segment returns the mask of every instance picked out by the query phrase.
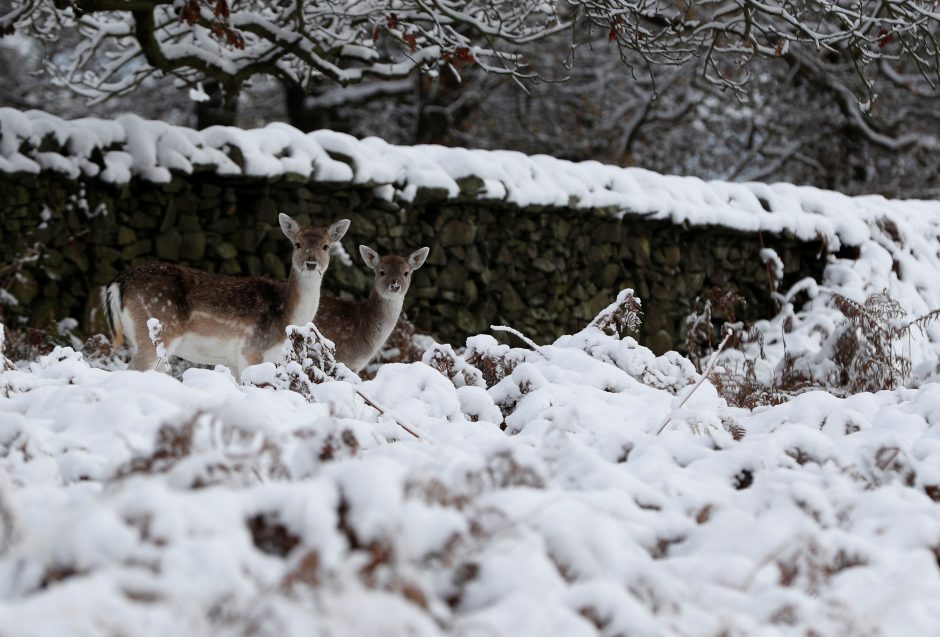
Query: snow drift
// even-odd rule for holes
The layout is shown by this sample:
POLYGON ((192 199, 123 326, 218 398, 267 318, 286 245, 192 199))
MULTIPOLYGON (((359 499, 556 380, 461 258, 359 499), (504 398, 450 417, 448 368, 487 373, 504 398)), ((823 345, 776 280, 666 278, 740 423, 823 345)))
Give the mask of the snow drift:
POLYGON ((249 368, 240 384, 225 370, 188 369, 179 381, 163 374, 97 370, 68 348, 0 372, 0 619, 6 634, 287 635, 775 635, 925 635, 940 623, 940 384, 840 399, 822 392, 808 392, 783 405, 750 411, 728 407, 707 381, 679 408, 699 377, 689 362, 674 353, 658 357, 604 321, 534 350, 501 346, 490 336, 473 336, 460 356, 444 344, 430 349, 421 363, 385 365, 365 383, 335 370, 298 385, 305 357, 249 368))

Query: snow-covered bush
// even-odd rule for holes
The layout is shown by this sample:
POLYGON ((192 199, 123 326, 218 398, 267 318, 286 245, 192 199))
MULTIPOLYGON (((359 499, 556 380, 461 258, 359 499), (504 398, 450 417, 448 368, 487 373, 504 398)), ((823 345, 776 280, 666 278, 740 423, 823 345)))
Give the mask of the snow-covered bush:
POLYGON ((940 318, 940 308, 916 318, 910 317, 901 304, 886 291, 870 295, 863 304, 834 293, 834 302, 845 316, 845 320, 830 337, 822 351, 817 356, 817 369, 828 367, 828 381, 834 386, 843 388, 852 393, 893 389, 908 382, 912 367, 909 353, 904 353, 902 341, 910 337, 911 333, 940 318))
POLYGON ((320 332, 312 322, 302 326, 288 326, 287 337, 281 354, 276 363, 268 363, 250 368, 242 377, 245 382, 254 386, 287 389, 299 393, 309 400, 315 400, 313 386, 331 380, 358 381, 358 377, 335 358, 335 345, 320 332))
POLYGON ((157 372, 104 371, 67 347, 0 372, 0 472, 0 621, 10 635, 134 633, 145 622, 155 634, 356 635, 613 635, 815 634, 834 637, 866 631, 895 636, 928 634, 940 620, 940 525, 935 511, 940 495, 940 449, 935 416, 940 385, 838 398, 818 390, 754 411, 732 407, 679 355, 657 357, 627 336, 620 338, 593 326, 534 349, 510 347, 482 334, 469 339, 465 351, 438 344, 423 362, 386 364, 367 382, 343 374, 324 340, 311 327, 296 328, 279 364, 248 368, 241 384, 223 369, 186 369, 180 379, 157 372), (396 420, 412 425, 420 437, 405 435, 396 420))
MULTIPOLYGON (((712 381, 729 404, 748 408, 784 402, 801 392, 817 389, 846 394, 897 388, 936 374, 936 369, 926 367, 919 378, 912 377, 911 348, 915 338, 923 339, 925 329, 940 318, 940 308, 916 317, 911 317, 901 304, 885 290, 871 295, 861 304, 837 292, 830 292, 831 305, 843 315, 841 320, 830 323, 826 329, 818 328, 818 333, 825 337, 819 350, 803 351, 795 357, 786 350, 787 334, 780 336, 784 349, 784 357, 773 365, 764 351, 765 333, 754 326, 725 322, 724 329, 732 333, 734 349, 723 354, 723 366, 712 374, 712 381)), ((704 314, 690 316, 690 324, 699 335, 706 331, 703 327, 712 317, 707 305, 704 314)), ((693 341, 691 328, 689 342, 693 341)))
POLYGON ((642 323, 642 304, 640 299, 635 296, 632 289, 624 289, 618 295, 616 301, 600 312, 595 318, 590 325, 599 329, 606 334, 620 338, 632 334, 637 334, 642 323))

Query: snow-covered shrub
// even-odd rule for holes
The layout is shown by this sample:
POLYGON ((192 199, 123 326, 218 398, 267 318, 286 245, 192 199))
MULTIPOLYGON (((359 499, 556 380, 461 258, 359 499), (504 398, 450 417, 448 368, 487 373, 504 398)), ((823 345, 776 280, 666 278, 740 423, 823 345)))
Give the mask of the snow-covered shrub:
POLYGON ((170 371, 169 358, 163 338, 163 327, 159 319, 151 317, 147 321, 148 337, 155 349, 158 365, 162 367, 164 371, 170 371))
POLYGON ((204 488, 219 484, 247 486, 261 480, 284 479, 291 473, 282 456, 283 445, 260 432, 235 425, 210 412, 195 412, 180 423, 166 423, 158 429, 153 447, 149 452, 136 456, 117 469, 116 478, 124 479, 137 475, 166 474, 166 481, 178 488, 204 488))
POLYGON ((820 312, 810 334, 820 341, 819 348, 805 348, 806 335, 792 331, 792 306, 786 304, 782 312, 783 320, 775 319, 783 328, 783 333, 773 338, 783 345, 783 354, 771 376, 758 377, 753 372, 756 363, 763 363, 767 360, 763 353, 763 336, 770 336, 765 325, 758 334, 761 340, 755 341, 756 347, 745 344, 737 354, 738 364, 743 360, 744 371, 725 375, 720 381, 728 391, 723 394, 734 404, 749 406, 748 402, 758 401, 763 404, 780 402, 809 389, 819 389, 846 394, 897 388, 932 374, 934 366, 922 371, 919 379, 913 373, 914 343, 922 341, 927 329, 940 318, 940 308, 914 317, 886 290, 871 294, 861 303, 833 290, 827 290, 827 309, 838 313, 836 318, 820 312), (742 402, 734 399, 734 393, 740 393, 747 398, 742 402), (797 343, 796 353, 790 353, 790 341, 797 343))
POLYGON ((686 319, 686 354, 695 365, 701 367, 702 361, 708 359, 721 339, 730 331, 732 332, 732 346, 739 345, 742 337, 746 337, 744 325, 737 320, 737 308, 745 303, 745 299, 735 290, 712 287, 695 299, 693 310, 686 319))
MULTIPOLYGON (((823 340, 820 348, 792 355, 788 349, 788 330, 792 325, 792 305, 786 303, 777 321, 784 332, 775 338, 783 345, 783 355, 773 369, 763 346, 768 335, 767 324, 759 327, 735 322, 734 308, 742 299, 733 293, 713 289, 704 298, 701 310, 689 315, 687 342, 692 360, 710 352, 713 340, 712 327, 716 314, 724 319, 722 329, 731 332, 730 348, 722 357, 722 364, 711 376, 712 382, 729 404, 748 408, 785 402, 797 394, 812 389, 826 389, 843 393, 854 393, 898 388, 911 380, 912 365, 910 357, 911 336, 922 332, 929 324, 940 319, 940 308, 914 318, 885 290, 868 296, 864 302, 857 302, 833 290, 828 291, 829 305, 840 313, 841 321, 815 325, 814 333, 823 340)), ((794 289, 802 289, 805 282, 799 282, 794 289)), ((801 340, 799 335, 789 335, 792 340, 801 340)))
POLYGON ((590 325, 599 329, 608 335, 618 338, 637 333, 642 323, 642 307, 641 300, 634 296, 633 289, 628 288, 623 290, 618 294, 617 299, 594 318, 590 325))
POLYGON ((422 357, 422 362, 432 367, 451 380, 457 388, 467 386, 486 387, 486 382, 481 371, 469 363, 462 357, 458 356, 451 346, 446 344, 435 344, 432 348, 428 349, 422 357))
POLYGON ((189 369, 179 378, 152 372, 106 372, 67 347, 0 373, 17 391, 0 400, 0 620, 10 635, 133 633, 146 621, 160 634, 343 635, 680 635, 710 637, 721 634, 926 635, 940 622, 939 422, 940 384, 840 398, 817 390, 756 411, 731 407, 679 354, 657 357, 629 336, 619 338, 590 327, 534 349, 504 347, 488 336, 474 336, 463 354, 440 345, 425 363, 385 364, 371 381, 342 376, 326 342, 309 329, 299 328, 281 362, 246 369, 243 385, 222 370, 189 369), (359 391, 376 399, 391 416, 409 419, 421 436, 413 438, 362 399, 359 391), (465 383, 471 356, 492 364, 482 385, 465 383), (306 383, 298 394, 277 373, 291 368, 306 383), (667 416, 673 425, 655 433, 667 416))
POLYGON ((833 293, 833 302, 846 318, 831 335, 822 352, 833 364, 826 379, 833 386, 843 388, 852 393, 893 389, 908 382, 912 367, 910 357, 903 352, 903 341, 914 330, 919 330, 928 323, 940 319, 940 308, 916 318, 911 318, 906 310, 885 291, 868 296, 864 303, 858 303, 838 293, 833 293))
POLYGON ((466 351, 463 358, 471 367, 480 371, 487 387, 492 387, 512 372, 516 365, 525 360, 532 355, 525 350, 514 349, 499 343, 490 335, 478 335, 466 339, 466 351))
POLYGON ((58 347, 67 347, 82 353, 85 359, 94 367, 111 370, 124 368, 129 350, 113 350, 109 338, 102 334, 94 334, 83 339, 76 334, 78 323, 74 318, 66 318, 59 321, 51 321, 44 327, 22 327, 9 329, 6 333, 6 353, 9 360, 18 361, 32 361, 49 354, 58 347))
POLYGON ((675 393, 696 381, 699 375, 690 361, 675 351, 670 351, 660 356, 655 356, 651 350, 641 345, 628 333, 637 331, 642 323, 641 300, 634 296, 633 290, 628 288, 619 293, 616 301, 600 312, 585 329, 573 335, 561 337, 554 343, 555 347, 580 349, 595 359, 615 366, 645 385, 675 393))
POLYGON ((6 341, 4 324, 0 322, 0 397, 9 397, 12 392, 9 382, 5 377, 4 372, 10 371, 14 369, 12 362, 7 358, 4 353, 6 341))
POLYGON ((276 364, 268 364, 251 367, 243 377, 244 382, 261 387, 272 387, 290 390, 301 394, 309 401, 315 400, 312 386, 332 380, 358 381, 358 376, 335 358, 335 346, 312 322, 302 326, 288 326, 287 331, 287 339, 276 364))
MULTIPOLYGON (((761 406, 779 404, 791 398, 795 391, 801 390, 812 385, 789 386, 785 388, 773 382, 769 383, 758 378, 756 371, 756 361, 744 355, 741 365, 744 369, 733 369, 729 367, 716 368, 709 377, 721 397, 733 406, 751 409, 761 406)), ((796 379, 792 375, 787 378, 796 379)))
POLYGON ((293 363, 299 365, 310 382, 318 384, 330 379, 348 379, 353 376, 352 372, 335 358, 335 345, 321 333, 312 322, 302 326, 289 326, 287 330, 287 342, 281 356, 278 361, 279 365, 289 365, 293 363))

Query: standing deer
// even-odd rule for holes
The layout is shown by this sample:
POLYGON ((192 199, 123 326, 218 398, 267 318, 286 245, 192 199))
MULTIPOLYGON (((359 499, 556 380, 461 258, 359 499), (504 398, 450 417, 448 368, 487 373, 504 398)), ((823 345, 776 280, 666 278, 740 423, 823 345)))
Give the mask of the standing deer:
POLYGON ((356 372, 360 371, 375 355, 388 338, 397 322, 411 281, 411 273, 423 265, 429 253, 429 247, 422 247, 407 257, 395 256, 380 257, 376 252, 363 244, 358 249, 366 265, 375 272, 374 286, 367 300, 360 302, 351 302, 323 296, 314 322, 319 330, 336 345, 335 358, 356 372))
POLYGON ((331 243, 340 241, 351 223, 344 218, 325 229, 316 227, 303 228, 287 214, 279 214, 279 222, 283 233, 293 244, 290 275, 287 282, 260 277, 237 277, 215 274, 166 263, 148 263, 124 272, 102 291, 102 299, 117 347, 127 335, 133 354, 129 368, 136 370, 153 370, 159 362, 156 348, 150 337, 148 319, 157 318, 162 328, 161 336, 167 355, 175 355, 194 363, 227 365, 239 375, 247 366, 277 359, 289 324, 303 325, 311 321, 318 311, 322 279, 329 265, 331 243))

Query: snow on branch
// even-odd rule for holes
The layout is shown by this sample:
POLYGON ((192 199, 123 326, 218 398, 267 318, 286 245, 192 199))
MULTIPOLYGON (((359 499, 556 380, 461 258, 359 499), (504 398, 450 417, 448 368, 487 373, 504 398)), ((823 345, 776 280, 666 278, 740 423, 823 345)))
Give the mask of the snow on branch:
POLYGON ((570 4, 583 11, 595 27, 607 31, 609 39, 623 49, 639 53, 651 66, 677 65, 696 58, 706 80, 735 89, 743 87, 750 79, 748 63, 755 58, 784 58, 792 53, 804 58, 830 56, 855 73, 870 94, 872 88, 867 67, 874 62, 886 62, 903 67, 913 67, 932 87, 940 77, 940 49, 937 38, 940 16, 935 3, 907 0, 888 2, 836 0, 812 0, 804 2, 778 2, 771 0, 737 0, 733 2, 664 3, 657 0, 570 0, 570 4))
POLYGON ((779 59, 795 67, 803 60, 830 58, 828 73, 838 76, 855 75, 859 81, 854 93, 873 100, 872 69, 886 63, 900 72, 915 73, 931 87, 940 79, 940 48, 936 39, 940 17, 935 3, 913 0, 885 1, 813 0, 797 3, 753 0, 665 3, 655 0, 549 0, 541 2, 509 2, 498 0, 336 0, 329 2, 235 0, 13 0, 10 9, 0 17, 0 36, 17 29, 51 41, 65 31, 77 31, 82 38, 72 55, 49 60, 49 68, 58 80, 94 101, 131 91, 152 74, 170 74, 189 88, 206 79, 216 80, 231 100, 254 75, 270 75, 302 87, 331 81, 347 87, 368 78, 395 80, 417 73, 474 66, 518 79, 535 78, 538 72, 526 65, 532 43, 558 35, 569 40, 571 51, 600 35, 619 48, 625 64, 639 55, 645 67, 653 70, 693 62, 707 81, 742 92, 751 77, 749 63, 756 59, 779 59))
POLYGON ((566 26, 551 3, 476 2, 469 0, 427 3, 421 0, 306 2, 296 0, 274 3, 255 0, 78 0, 67 4, 56 0, 14 0, 12 10, 0 18, 0 28, 16 28, 51 39, 64 29, 77 29, 83 38, 70 60, 49 62, 58 79, 95 101, 130 91, 151 74, 172 74, 190 87, 207 78, 216 80, 232 98, 254 74, 274 75, 300 86, 327 80, 344 85, 355 84, 368 77, 391 80, 405 77, 420 69, 431 71, 445 65, 454 68, 471 65, 524 78, 528 72, 511 46, 553 34, 566 26))

